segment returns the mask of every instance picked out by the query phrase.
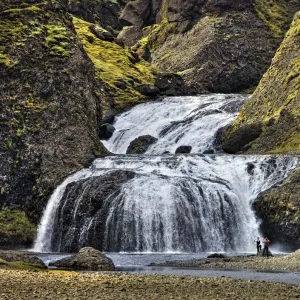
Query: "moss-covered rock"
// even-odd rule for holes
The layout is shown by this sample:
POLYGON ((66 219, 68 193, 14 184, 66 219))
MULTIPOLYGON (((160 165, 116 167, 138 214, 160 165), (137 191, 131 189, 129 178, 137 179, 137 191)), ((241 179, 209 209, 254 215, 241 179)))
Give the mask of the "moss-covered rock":
POLYGON ((300 170, 298 167, 282 185, 263 194, 254 202, 253 206, 257 214, 261 221, 261 230, 273 243, 277 242, 289 249, 298 249, 300 245, 300 170))
POLYGON ((24 211, 14 209, 10 209, 6 207, 0 210, 0 247, 9 246, 30 245, 33 241, 35 235, 36 227, 27 217, 24 211))
POLYGON ((95 67, 96 74, 99 80, 103 83, 105 87, 102 91, 104 95, 102 104, 105 116, 115 112, 121 112, 138 103, 145 101, 146 97, 140 94, 135 88, 142 84, 153 84, 155 80, 154 76, 155 70, 150 64, 141 59, 137 60, 134 54, 128 49, 122 47, 115 43, 104 41, 96 37, 89 29, 91 23, 89 23, 77 18, 73 18, 73 22, 78 35, 82 42, 85 50, 92 61, 95 67), (125 84, 125 88, 119 86, 118 84, 121 80, 125 84))
POLYGON ((281 153, 300 154, 300 103, 299 99, 300 81, 300 62, 299 58, 300 44, 300 13, 297 13, 291 27, 276 54, 269 69, 263 77, 253 95, 246 103, 243 107, 237 119, 225 132, 225 139, 228 141, 236 138, 242 128, 247 125, 261 123, 263 132, 251 144, 247 152, 250 153, 281 153))
MULTIPOLYGON (((8 205, 24 210, 29 218, 37 223, 47 202, 48 197, 56 186, 69 174, 87 165, 97 156, 106 153, 98 138, 98 127, 101 122, 102 115, 100 103, 101 86, 95 75, 94 66, 85 52, 80 41, 77 37, 70 17, 66 12, 66 1, 44 1, 32 0, 28 1, 7 0, 1 1, 0 10, 0 155, 0 200, 1 206, 8 205)), ((15 224, 22 213, 12 212, 13 216, 11 227, 15 224)), ((24 242, 32 239, 25 229, 24 242)))

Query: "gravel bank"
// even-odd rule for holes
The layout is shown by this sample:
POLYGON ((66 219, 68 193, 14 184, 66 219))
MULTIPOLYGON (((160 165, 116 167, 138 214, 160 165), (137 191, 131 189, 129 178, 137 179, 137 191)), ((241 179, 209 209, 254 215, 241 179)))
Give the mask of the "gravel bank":
POLYGON ((177 267, 208 268, 217 268, 240 269, 251 269, 265 271, 300 271, 300 250, 297 251, 289 255, 273 257, 265 258, 267 257, 247 256, 238 256, 234 257, 203 259, 197 260, 175 261, 169 261, 165 263, 154 265, 160 266, 177 267))
POLYGON ((154 275, 136 275, 114 274, 86 274, 73 272, 53 271, 38 272, 9 270, 0 269, 0 299, 114 299, 295 299, 300 298, 300 286, 276 283, 257 282, 237 280, 226 278, 202 278, 154 275))

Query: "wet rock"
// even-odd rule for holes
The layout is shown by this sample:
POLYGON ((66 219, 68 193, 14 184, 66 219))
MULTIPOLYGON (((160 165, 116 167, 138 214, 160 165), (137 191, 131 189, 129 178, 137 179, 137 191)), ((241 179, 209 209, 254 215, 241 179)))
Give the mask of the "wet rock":
POLYGON ((209 258, 226 258, 226 255, 219 253, 214 253, 208 256, 206 257, 209 258))
POLYGON ((152 97, 157 96, 160 92, 160 90, 155 86, 153 86, 148 84, 144 84, 139 86, 135 89, 138 91, 143 95, 150 97, 152 97))
POLYGON ((186 154, 191 152, 192 148, 191 146, 180 146, 176 149, 175 154, 186 154))
POLYGON ((204 151, 203 154, 214 154, 214 150, 212 149, 208 149, 204 151))
POLYGON ((99 136, 100 140, 107 140, 112 137, 113 134, 115 130, 114 126, 108 123, 101 125, 99 131, 99 136))
POLYGON ((81 249, 78 253, 70 257, 65 258, 50 264, 50 266, 54 266, 58 268, 66 268, 74 270, 98 271, 112 271, 116 269, 111 259, 107 257, 98 250, 91 247, 86 247, 81 249))
MULTIPOLYGON (((256 139, 261 135, 262 131, 262 127, 260 123, 258 124, 253 124, 245 125, 241 127, 229 138, 221 145, 222 150, 230 154, 234 154, 242 150, 246 145, 250 143, 256 139)), ((226 135, 226 130, 225 133, 226 135)))
POLYGON ((119 80, 115 82, 115 86, 120 89, 123 90, 125 90, 127 86, 126 82, 122 80, 119 80))
POLYGON ((150 135, 144 135, 146 136, 141 136, 133 140, 130 144, 127 149, 126 154, 142 154, 146 152, 150 145, 154 144, 158 139, 150 135))
POLYGON ((109 115, 103 118, 103 121, 102 119, 103 124, 112 124, 110 125, 114 124, 115 120, 115 115, 111 114, 112 115, 109 115))

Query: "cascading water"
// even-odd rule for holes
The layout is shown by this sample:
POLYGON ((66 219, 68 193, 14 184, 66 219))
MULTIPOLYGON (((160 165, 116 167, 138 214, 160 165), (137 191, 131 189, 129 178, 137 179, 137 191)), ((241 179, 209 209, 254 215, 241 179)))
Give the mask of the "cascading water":
MULTIPOLYGON (((258 233, 258 224, 251 206, 252 201, 262 192, 281 182, 297 164, 297 158, 288 157, 214 155, 159 155, 121 155, 95 160, 89 169, 82 170, 66 179, 56 190, 50 199, 41 222, 35 246, 35 251, 74 251, 87 245, 107 251, 163 252, 168 251, 193 252, 210 251, 250 251, 253 247, 253 240, 258 233)), ((117 131, 112 140, 106 143, 110 150, 124 153, 132 140, 140 135, 149 134, 159 138, 156 144, 148 149, 149 153, 163 152, 167 149, 173 151, 181 142, 174 147, 175 140, 181 140, 201 152, 213 145, 213 137, 218 129, 234 119, 237 110, 246 96, 237 96, 212 95, 197 97, 172 98, 159 102, 149 103, 136 107, 119 117, 116 124, 117 131), (198 134, 202 130, 207 130, 206 135, 198 134), (144 121, 138 119, 144 114, 144 121)))

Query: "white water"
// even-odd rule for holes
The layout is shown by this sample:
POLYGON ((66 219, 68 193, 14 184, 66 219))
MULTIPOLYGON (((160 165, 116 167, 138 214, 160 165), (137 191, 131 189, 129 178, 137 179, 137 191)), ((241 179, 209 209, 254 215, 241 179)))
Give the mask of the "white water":
MULTIPOLYGON (((297 158, 288 157, 209 155, 150 155, 130 156, 119 155, 95 160, 89 169, 82 170, 66 179, 55 191, 49 200, 40 224, 34 250, 42 252, 50 252, 54 244, 60 251, 64 251, 61 241, 70 240, 68 245, 76 244, 81 247, 91 244, 90 235, 97 236, 95 224, 101 222, 101 210, 97 210, 89 215, 84 210, 83 200, 94 195, 86 181, 79 195, 75 194, 72 207, 68 206, 73 217, 70 224, 70 234, 59 236, 58 240, 53 240, 53 230, 64 222, 60 209, 65 209, 63 203, 67 197, 65 192, 68 184, 77 182, 80 186, 82 180, 92 177, 102 177, 115 170, 132 170, 135 174, 134 178, 124 183, 119 191, 112 191, 109 203, 104 203, 107 208, 103 246, 105 251, 158 252, 183 252, 226 251, 251 252, 253 248, 253 240, 258 234, 258 223, 251 208, 251 202, 262 192, 281 182, 297 164, 297 158), (83 224, 79 225, 75 222, 77 215, 86 217, 83 224), (80 233, 78 238, 75 232, 80 233)), ((201 152, 213 147, 214 136, 218 129, 235 119, 237 103, 242 103, 246 97, 237 95, 212 95, 197 97, 180 97, 167 99, 163 101, 140 105, 119 117, 115 125, 117 129, 112 139, 105 143, 109 150, 118 153, 125 153, 130 142, 136 137, 149 134, 160 139, 148 149, 147 153, 162 153, 166 151, 174 152, 179 145, 189 145, 193 147, 193 152, 201 152)))
POLYGON ((109 151, 119 154, 125 154, 128 147, 131 141, 140 136, 149 135, 160 139, 146 151, 147 154, 161 154, 167 151, 174 154, 177 147, 184 145, 192 146, 192 153, 201 153, 206 150, 213 148, 214 136, 218 129, 225 126, 235 119, 240 106, 248 97, 249 96, 235 95, 213 94, 194 97, 177 97, 167 98, 160 102, 152 102, 139 105, 119 116, 114 125, 116 129, 112 138, 103 143, 109 151))

